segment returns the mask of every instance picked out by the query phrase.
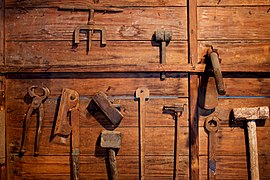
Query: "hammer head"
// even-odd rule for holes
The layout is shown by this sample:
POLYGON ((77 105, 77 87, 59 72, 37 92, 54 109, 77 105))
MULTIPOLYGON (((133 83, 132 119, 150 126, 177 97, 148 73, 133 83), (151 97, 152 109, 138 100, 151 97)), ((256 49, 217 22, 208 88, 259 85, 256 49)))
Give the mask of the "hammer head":
POLYGON ((101 147, 106 148, 120 148, 122 143, 122 140, 121 133, 116 131, 112 131, 104 130, 106 131, 102 131, 101 136, 101 147))
POLYGON ((171 40, 172 36, 172 31, 161 30, 157 30, 155 33, 155 38, 157 42, 169 42, 171 40))
POLYGON ((269 108, 266 106, 261 106, 263 107, 258 107, 238 108, 234 108, 233 110, 233 114, 234 120, 238 121, 245 120, 264 120, 268 118, 269 118, 269 108))

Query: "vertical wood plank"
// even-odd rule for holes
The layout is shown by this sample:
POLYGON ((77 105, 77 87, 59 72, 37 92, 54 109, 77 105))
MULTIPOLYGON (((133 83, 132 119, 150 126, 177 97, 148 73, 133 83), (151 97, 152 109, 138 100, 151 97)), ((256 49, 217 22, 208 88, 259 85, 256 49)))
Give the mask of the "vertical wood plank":
POLYGON ((4 0, 0 0, 0 65, 4 64, 4 50, 5 40, 4 36, 5 38, 4 23, 5 25, 4 20, 5 22, 4 13, 4 0))
POLYGON ((6 129, 5 106, 5 80, 4 76, 0 76, 0 170, 0 179, 2 180, 6 179, 6 129))
MULTIPOLYGON (((189 123, 190 121, 189 127, 190 127, 189 131, 190 139, 190 179, 195 180, 199 179, 199 150, 198 143, 199 145, 198 136, 198 114, 197 110, 198 88, 198 75, 194 74, 190 74, 189 79, 189 89, 190 107, 189 105, 190 110, 189 123)), ((197 63, 197 29, 197 0, 189 0, 188 3, 188 23, 189 21, 188 28, 189 50, 189 61, 194 67, 197 63)))

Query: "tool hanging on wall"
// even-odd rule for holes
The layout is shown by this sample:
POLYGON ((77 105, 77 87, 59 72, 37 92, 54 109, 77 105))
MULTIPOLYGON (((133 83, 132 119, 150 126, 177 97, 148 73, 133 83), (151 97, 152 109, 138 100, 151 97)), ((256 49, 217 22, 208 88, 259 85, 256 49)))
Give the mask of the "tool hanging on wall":
MULTIPOLYGON (((162 64, 166 64, 166 45, 167 47, 172 38, 172 31, 165 30, 161 29, 162 30, 157 30, 154 35, 155 36, 155 40, 160 43, 160 63, 162 64)), ((165 72, 162 72, 160 77, 162 81, 166 79, 166 75, 165 72)))
POLYGON ((211 46, 208 50, 207 54, 205 59, 206 63, 205 73, 203 74, 201 78, 200 89, 199 103, 200 107, 204 108, 205 109, 214 109, 218 104, 218 95, 225 95, 226 92, 225 89, 222 74, 220 65, 220 61, 218 51, 211 46))
MULTIPOLYGON (((0 180, 5 180, 6 178, 6 142, 6 133, 5 112, 5 92, 4 83, 1 79, 0 83, 0 169, 1 167, 0 174, 0 180)), ((2 77, 0 77, 1 78, 2 80, 2 77)))
POLYGON ((75 38, 74 41, 77 45, 80 41, 80 31, 83 30, 87 31, 88 40, 87 49, 87 55, 91 49, 92 45, 92 38, 95 31, 97 31, 101 32, 101 45, 106 45, 106 34, 107 36, 106 30, 104 27, 97 25, 95 25, 94 17, 94 13, 97 11, 106 12, 122 12, 123 10, 118 8, 104 7, 95 6, 93 5, 85 7, 81 7, 67 6, 63 5, 58 7, 59 9, 60 10, 85 11, 89 13, 88 23, 86 25, 82 25, 75 28, 74 34, 75 38))
MULTIPOLYGON (((99 92, 95 95, 94 95, 92 99, 101 110, 111 122, 111 123, 115 125, 119 124, 123 117, 122 113, 115 107, 116 105, 111 103, 108 99, 107 95, 106 94, 102 92, 99 92)), ((117 106, 119 106, 118 104, 117 106)))
POLYGON ((79 123, 79 96, 78 92, 70 89, 64 88, 62 91, 61 99, 58 113, 54 132, 54 136, 57 135, 61 137, 66 138, 71 134, 71 146, 72 150, 71 154, 72 170, 72 176, 74 180, 78 180, 79 178, 79 164, 80 144, 79 123))
POLYGON ((32 102, 29 108, 24 121, 23 134, 22 138, 22 142, 20 150, 20 155, 23 155, 25 152, 25 147, 27 143, 27 139, 29 126, 31 118, 31 117, 34 112, 37 113, 37 119, 38 117, 37 126, 37 131, 35 141, 34 150, 34 154, 35 156, 39 154, 39 144, 40 140, 42 123, 44 119, 44 102, 48 97, 50 94, 50 90, 46 87, 44 87, 32 86, 28 88, 28 93, 32 99, 32 102), (35 91, 37 88, 42 89, 43 92, 42 95, 38 95, 35 91))
POLYGON ((149 90, 145 87, 140 87, 142 88, 138 88, 135 93, 135 97, 138 101, 139 105, 139 112, 138 110, 139 116, 139 144, 140 164, 139 162, 140 166, 139 170, 140 172, 140 179, 144 180, 143 179, 145 178, 145 140, 144 142, 145 134, 145 129, 146 111, 146 102, 149 98, 149 94, 150 96, 149 90))
POLYGON ((114 131, 109 131, 105 130, 107 131, 102 131, 101 136, 101 142, 100 146, 104 148, 107 148, 107 152, 108 156, 110 171, 110 175, 109 179, 114 180, 118 180, 118 173, 116 159, 116 150, 120 148, 122 143, 122 137, 120 132, 114 131))
POLYGON ((219 119, 216 117, 208 117, 205 121, 204 125, 206 130, 208 131, 208 179, 210 180, 214 180, 216 177, 216 157, 215 159, 216 153, 216 134, 219 128, 219 119))
POLYGON ((184 105, 179 104, 175 104, 175 105, 164 106, 163 109, 163 113, 170 114, 174 117, 175 123, 175 131, 174 148, 174 168, 173 179, 175 180, 179 179, 178 173, 179 169, 179 143, 180 145, 179 139, 180 141, 179 135, 179 131, 180 125, 179 118, 182 114, 184 110, 184 105))
POLYGON ((240 121, 245 122, 244 124, 246 125, 248 133, 249 149, 250 166, 251 180, 258 180, 260 179, 259 174, 259 165, 258 154, 257 141, 256 126, 256 122, 263 121, 265 122, 266 119, 269 118, 269 109, 266 105, 261 107, 251 107, 239 108, 235 108, 232 110, 233 116, 232 122, 233 120, 237 125, 240 121))

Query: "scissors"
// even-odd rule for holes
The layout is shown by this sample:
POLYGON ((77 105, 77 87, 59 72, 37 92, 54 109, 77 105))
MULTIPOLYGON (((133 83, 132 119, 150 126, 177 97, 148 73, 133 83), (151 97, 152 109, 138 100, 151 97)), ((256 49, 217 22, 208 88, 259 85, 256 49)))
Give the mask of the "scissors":
POLYGON ((50 91, 47 87, 43 87, 41 88, 37 86, 32 86, 28 88, 28 92, 31 97, 32 97, 32 102, 29 108, 25 118, 24 125, 23 133, 22 142, 20 150, 20 154, 24 154, 25 152, 25 147, 27 139, 28 131, 31 117, 34 112, 37 114, 38 121, 37 124, 37 131, 35 140, 34 151, 34 155, 38 155, 39 153, 39 143, 40 139, 42 122, 44 118, 44 102, 48 97, 50 95, 50 91), (35 89, 36 89, 39 88, 43 90, 43 91, 42 95, 40 95, 36 94, 35 89))

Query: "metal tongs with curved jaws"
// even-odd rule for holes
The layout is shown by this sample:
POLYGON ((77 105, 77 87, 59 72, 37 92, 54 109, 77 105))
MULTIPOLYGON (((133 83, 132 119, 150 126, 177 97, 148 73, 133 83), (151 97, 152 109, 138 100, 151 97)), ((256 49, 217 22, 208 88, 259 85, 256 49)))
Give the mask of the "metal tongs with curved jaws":
POLYGON ((20 150, 20 154, 24 154, 25 152, 25 147, 27 142, 27 138, 30 121, 31 117, 34 112, 37 113, 38 118, 37 127, 37 132, 35 140, 34 150, 34 154, 37 155, 39 154, 39 146, 41 131, 42 122, 44 118, 44 102, 48 97, 50 95, 50 91, 47 87, 43 87, 39 89, 41 89, 43 90, 43 94, 41 95, 36 94, 35 89, 39 88, 38 86, 32 86, 28 88, 28 92, 29 94, 33 99, 31 104, 26 115, 24 123, 24 128, 23 133, 22 142, 20 150))

